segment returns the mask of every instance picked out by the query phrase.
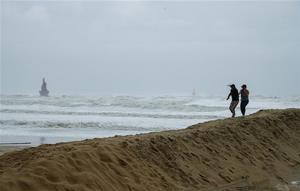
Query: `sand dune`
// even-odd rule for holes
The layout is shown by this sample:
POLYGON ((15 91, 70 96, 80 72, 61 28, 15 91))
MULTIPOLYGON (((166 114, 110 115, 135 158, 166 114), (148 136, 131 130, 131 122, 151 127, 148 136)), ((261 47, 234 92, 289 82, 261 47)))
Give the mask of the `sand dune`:
POLYGON ((38 147, 7 153, 0 156, 0 191, 46 191, 50 190, 67 191, 93 191, 97 190, 108 191, 166 191, 181 190, 185 191, 208 190, 222 190, 247 186, 271 186, 280 183, 288 183, 291 178, 293 169, 300 165, 300 109, 289 109, 285 110, 267 110, 242 118, 219 120, 195 125, 183 130, 171 131, 141 135, 89 140, 51 145, 43 145, 38 147))

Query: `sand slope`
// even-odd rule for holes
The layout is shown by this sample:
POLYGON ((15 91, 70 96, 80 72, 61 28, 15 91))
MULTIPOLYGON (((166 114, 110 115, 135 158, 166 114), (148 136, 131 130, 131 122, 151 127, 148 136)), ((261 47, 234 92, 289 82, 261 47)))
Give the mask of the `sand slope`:
POLYGON ((84 141, 42 146, 4 154, 0 158, 0 191, 7 191, 21 190, 26 191, 45 191, 50 190, 69 191, 74 190, 83 191, 94 190, 113 191, 130 190, 148 191, 185 190, 189 191, 198 190, 217 190, 217 186, 225 188, 234 185, 271 185, 278 182, 288 182, 292 169, 300 164, 300 109, 289 109, 287 110, 267 110, 242 118, 219 120, 195 125, 183 130, 154 133, 142 135, 88 140, 84 141))

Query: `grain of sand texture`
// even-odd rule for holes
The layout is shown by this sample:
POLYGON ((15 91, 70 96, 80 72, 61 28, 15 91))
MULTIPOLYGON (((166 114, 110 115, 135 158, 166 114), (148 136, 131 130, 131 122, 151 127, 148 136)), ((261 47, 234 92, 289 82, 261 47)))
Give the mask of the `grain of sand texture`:
POLYGON ((0 191, 7 191, 107 191, 175 191, 223 190, 244 185, 275 185, 279 183, 287 183, 290 179, 292 172, 300 163, 300 109, 288 109, 284 110, 267 110, 245 117, 240 117, 232 119, 218 120, 192 126, 183 130, 170 131, 140 135, 87 140, 83 141, 41 146, 7 153, 0 156, 0 191))

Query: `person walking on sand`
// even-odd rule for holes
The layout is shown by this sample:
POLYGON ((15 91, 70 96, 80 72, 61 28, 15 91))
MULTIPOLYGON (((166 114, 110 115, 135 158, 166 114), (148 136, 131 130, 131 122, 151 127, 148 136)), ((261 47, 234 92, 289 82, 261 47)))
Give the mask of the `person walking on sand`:
POLYGON ((230 97, 231 95, 232 100, 230 104, 229 110, 231 111, 232 115, 232 117, 235 117, 235 109, 237 106, 239 102, 239 94, 237 89, 234 84, 228 86, 232 87, 231 88, 231 90, 227 98, 227 101, 230 97))
POLYGON ((244 116, 246 111, 246 107, 249 102, 249 91, 247 90, 247 86, 248 85, 244 84, 240 87, 243 89, 241 89, 239 94, 241 95, 241 102, 240 107, 242 115, 244 116))

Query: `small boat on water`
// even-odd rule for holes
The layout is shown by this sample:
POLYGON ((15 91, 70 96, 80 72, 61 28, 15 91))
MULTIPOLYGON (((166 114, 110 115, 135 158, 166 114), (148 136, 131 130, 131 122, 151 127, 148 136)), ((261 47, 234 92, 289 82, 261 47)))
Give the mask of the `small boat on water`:
POLYGON ((45 96, 45 97, 49 96, 49 92, 47 88, 47 84, 45 80, 45 78, 43 78, 42 87, 41 85, 41 90, 39 91, 40 95, 41 96, 45 96))

